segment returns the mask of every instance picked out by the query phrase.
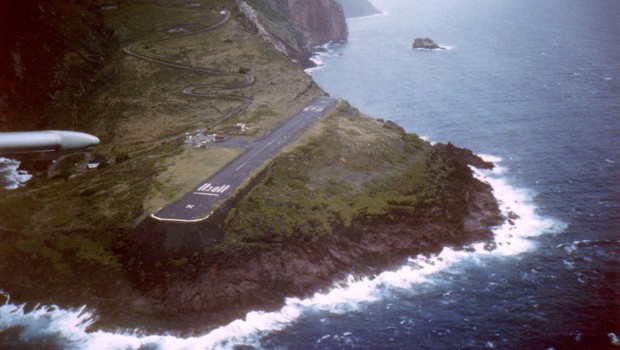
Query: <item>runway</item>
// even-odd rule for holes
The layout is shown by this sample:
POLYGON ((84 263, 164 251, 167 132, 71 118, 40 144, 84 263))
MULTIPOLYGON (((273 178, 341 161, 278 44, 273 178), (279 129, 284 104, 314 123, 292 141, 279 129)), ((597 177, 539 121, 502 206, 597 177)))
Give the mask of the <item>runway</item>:
POLYGON ((179 200, 168 204, 150 216, 161 221, 180 222, 199 222, 208 218, 214 211, 218 207, 234 194, 243 181, 254 169, 273 156, 309 125, 318 120, 337 104, 339 100, 331 97, 317 97, 298 113, 286 120, 273 130, 263 137, 249 144, 245 152, 216 173, 211 176, 179 200))

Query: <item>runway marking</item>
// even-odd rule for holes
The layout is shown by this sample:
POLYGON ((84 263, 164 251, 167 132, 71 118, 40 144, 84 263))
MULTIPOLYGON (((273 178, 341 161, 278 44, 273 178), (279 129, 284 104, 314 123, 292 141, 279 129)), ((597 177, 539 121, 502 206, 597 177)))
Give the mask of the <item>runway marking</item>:
POLYGON ((235 169, 235 171, 238 171, 247 164, 247 161, 245 162, 235 169))
POLYGON ((304 112, 308 112, 310 111, 319 113, 323 111, 326 108, 322 106, 311 105, 313 106, 308 106, 303 109, 304 112))
MULTIPOLYGON (((241 173, 243 176, 247 176, 246 172, 248 167, 254 167, 253 163, 261 159, 259 155, 266 151, 270 146, 277 150, 283 143, 287 143, 303 129, 316 120, 321 119, 321 113, 333 107, 337 101, 327 100, 323 98, 314 101, 310 106, 306 106, 303 110, 305 114, 299 112, 288 121, 274 129, 281 135, 274 134, 272 130, 267 131, 263 139, 256 140, 246 148, 245 161, 234 170, 239 172, 242 168, 247 167, 241 173)), ((228 195, 233 193, 238 184, 235 185, 235 189, 228 191, 233 185, 221 184, 217 186, 210 182, 203 183, 191 193, 196 195, 217 197, 211 200, 205 198, 204 203, 200 200, 198 205, 185 203, 181 208, 185 207, 185 210, 173 211, 170 217, 163 217, 164 207, 161 208, 156 212, 150 215, 153 218, 160 221, 191 223, 204 221, 214 213, 213 208, 206 216, 202 216, 203 210, 208 210, 209 208, 216 207, 228 198, 228 195)), ((231 166, 229 171, 233 171, 231 166)), ((230 181, 239 181, 237 180, 227 180, 230 181)))
MULTIPOLYGON (((211 211, 208 215, 195 219, 184 219, 166 218, 157 216, 157 212, 150 215, 153 218, 160 221, 169 222, 175 222, 190 223, 194 223, 203 221, 210 217, 213 213, 213 211, 211 211)), ((161 207, 160 210, 162 209, 161 207)))
POLYGON ((280 137, 276 138, 264 146, 256 152, 255 152, 254 156, 256 156, 261 153, 268 147, 272 144, 280 139, 280 137))
POLYGON ((214 186, 210 183, 206 183, 199 187, 194 193, 199 194, 207 195, 211 195, 215 194, 215 195, 223 193, 231 187, 230 185, 214 186))

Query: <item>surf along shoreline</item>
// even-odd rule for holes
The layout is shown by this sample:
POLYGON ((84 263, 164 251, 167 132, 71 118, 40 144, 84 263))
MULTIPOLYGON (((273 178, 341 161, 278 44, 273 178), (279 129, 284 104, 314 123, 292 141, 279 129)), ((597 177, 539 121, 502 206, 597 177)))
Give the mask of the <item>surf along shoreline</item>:
POLYGON ((493 235, 492 229, 506 221, 500 212, 491 186, 474 178, 469 165, 489 170, 493 165, 465 150, 449 145, 438 144, 432 147, 432 154, 448 162, 456 169, 446 181, 452 182, 443 191, 446 198, 453 198, 420 209, 420 213, 412 215, 396 209, 381 215, 358 215, 348 226, 342 221, 332 223, 332 232, 309 242, 302 239, 289 239, 258 246, 253 245, 222 249, 208 241, 212 246, 202 250, 195 249, 202 244, 196 237, 208 230, 225 229, 229 210, 236 207, 251 190, 269 180, 269 168, 263 171, 210 222, 189 229, 184 225, 168 226, 168 235, 181 240, 192 237, 186 244, 178 244, 174 254, 161 248, 164 239, 161 230, 149 223, 141 229, 142 246, 128 245, 130 250, 123 252, 126 259, 133 259, 133 268, 128 269, 128 276, 140 293, 118 301, 129 306, 126 310, 135 316, 126 318, 127 324, 117 318, 101 317, 97 323, 104 328, 136 327, 134 318, 140 319, 140 328, 149 331, 165 330, 185 333, 204 332, 243 317, 252 310, 274 311, 280 309, 289 297, 303 298, 332 287, 334 283, 350 276, 357 278, 371 278, 384 271, 402 266, 411 256, 436 254, 446 247, 458 249, 475 242, 491 242, 493 235), (145 241, 155 246, 144 246, 145 241), (161 261, 173 261, 162 265, 161 261))
MULTIPOLYGON (((366 218, 349 227, 340 226, 334 234, 323 237, 311 246, 294 242, 275 245, 270 249, 264 251, 225 253, 195 256, 184 266, 137 270, 127 273, 133 283, 142 293, 137 293, 123 286, 112 300, 98 302, 91 300, 76 311, 86 322, 85 332, 94 331, 128 335, 127 330, 133 330, 131 338, 151 334, 173 334, 178 337, 204 335, 220 327, 225 327, 235 320, 246 320, 251 312, 271 312, 279 310, 292 298, 306 299, 317 293, 325 293, 348 280, 373 279, 383 272, 401 268, 412 257, 423 255, 429 257, 447 248, 468 251, 470 244, 483 242, 491 252, 493 247, 493 229, 507 221, 499 211, 492 189, 488 184, 476 180, 463 190, 471 194, 468 204, 471 211, 460 221, 439 220, 430 218, 366 218)), ((24 309, 24 305, 17 308, 28 314, 46 312, 48 307, 31 304, 24 309)), ((7 294, 5 303, 12 302, 7 294)))
MULTIPOLYGON (((166 329, 152 330, 124 328, 112 325, 108 327, 94 323, 99 316, 99 311, 84 306, 78 309, 67 310, 54 307, 40 306, 31 311, 21 306, 8 303, 0 307, 0 313, 7 316, 6 321, 10 328, 18 325, 27 326, 29 322, 37 322, 41 327, 38 336, 45 337, 52 333, 72 344, 77 342, 86 348, 115 347, 137 348, 149 344, 166 344, 171 347, 186 348, 201 347, 227 348, 235 344, 244 344, 260 347, 260 338, 271 332, 281 330, 300 316, 304 309, 329 310, 337 313, 355 309, 360 302, 374 302, 378 297, 377 293, 385 287, 407 289, 430 278, 433 273, 449 268, 455 263, 466 261, 520 254, 525 247, 518 241, 531 236, 533 224, 539 233, 560 224, 538 216, 534 212, 530 195, 504 182, 502 174, 505 169, 496 167, 492 170, 475 170, 475 176, 492 185, 503 215, 507 217, 513 209, 521 217, 511 224, 506 219, 502 225, 493 228, 494 234, 493 243, 501 247, 495 250, 483 243, 468 245, 463 249, 443 248, 439 254, 411 256, 405 264, 379 274, 374 278, 356 279, 350 276, 338 283, 334 283, 327 291, 317 293, 306 299, 287 298, 284 307, 274 312, 253 311, 232 322, 219 327, 198 327, 200 320, 188 321, 183 331, 171 332, 166 329)), ((485 160, 501 163, 501 159, 491 159, 484 155, 485 160)), ((31 340, 37 342, 36 334, 31 340)), ((182 329, 180 322, 177 328, 182 329)))

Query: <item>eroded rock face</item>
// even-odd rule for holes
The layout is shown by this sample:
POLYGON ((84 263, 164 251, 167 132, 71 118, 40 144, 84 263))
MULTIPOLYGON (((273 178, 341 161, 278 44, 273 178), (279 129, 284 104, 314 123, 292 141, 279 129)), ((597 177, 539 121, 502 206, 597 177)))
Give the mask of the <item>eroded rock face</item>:
POLYGON ((240 8, 248 20, 255 27, 257 32, 268 41, 275 45, 278 50, 284 52, 301 66, 305 68, 315 66, 310 59, 316 47, 321 44, 332 41, 343 41, 347 39, 348 31, 343 8, 336 0, 246 0, 240 2, 240 8))
POLYGON ((286 1, 279 1, 280 6, 286 6, 285 10, 289 19, 302 30, 309 41, 309 45, 314 46, 330 41, 342 41, 347 39, 348 33, 348 28, 346 23, 342 6, 334 0, 290 0, 286 1))

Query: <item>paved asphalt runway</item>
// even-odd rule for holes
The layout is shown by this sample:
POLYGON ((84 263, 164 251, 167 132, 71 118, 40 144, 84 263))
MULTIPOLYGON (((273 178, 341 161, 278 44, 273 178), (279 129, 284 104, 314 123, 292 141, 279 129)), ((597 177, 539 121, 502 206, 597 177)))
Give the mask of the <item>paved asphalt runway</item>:
POLYGON ((317 97, 302 110, 282 123, 276 128, 263 137, 249 144, 246 151, 226 166, 207 179, 192 191, 186 194, 179 200, 163 207, 150 216, 161 221, 184 222, 197 222, 207 219, 215 209, 230 197, 251 171, 278 152, 281 148, 287 144, 306 127, 320 118, 338 103, 338 99, 327 97, 317 97))

